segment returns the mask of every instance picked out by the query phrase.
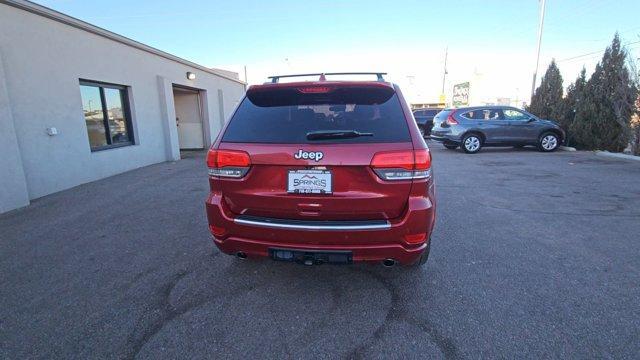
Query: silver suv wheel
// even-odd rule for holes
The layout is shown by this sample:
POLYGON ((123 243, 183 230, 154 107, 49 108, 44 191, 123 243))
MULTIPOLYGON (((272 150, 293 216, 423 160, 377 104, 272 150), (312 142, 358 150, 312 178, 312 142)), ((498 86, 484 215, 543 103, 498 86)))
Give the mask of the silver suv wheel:
POLYGON ((471 134, 473 135, 467 135, 463 140, 463 149, 468 153, 474 153, 479 151, 481 146, 481 141, 479 137, 475 135, 471 134))
POLYGON ((542 136, 540 142, 540 146, 541 150, 546 151, 551 151, 555 150, 558 146, 559 144, 558 137, 554 134, 547 133, 542 136))

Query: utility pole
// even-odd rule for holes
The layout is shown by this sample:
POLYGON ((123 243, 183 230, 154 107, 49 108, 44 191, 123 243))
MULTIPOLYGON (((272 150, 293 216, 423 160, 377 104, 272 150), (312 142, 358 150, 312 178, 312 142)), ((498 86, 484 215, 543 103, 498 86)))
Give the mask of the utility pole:
POLYGON ((249 84, 248 83, 247 72, 247 67, 248 66, 244 65, 244 73, 245 83, 249 84))
POLYGON ((442 89, 441 94, 444 95, 445 91, 445 87, 446 75, 448 74, 447 69, 447 63, 448 51, 448 47, 446 47, 445 51, 444 68, 442 85, 442 89))
POLYGON ((531 94, 531 99, 533 99, 533 95, 535 90, 537 73, 538 73, 541 44, 543 29, 544 20, 545 12, 545 6, 546 0, 541 0, 541 4, 540 17, 538 33, 537 51, 535 71, 533 75, 533 78, 531 94))

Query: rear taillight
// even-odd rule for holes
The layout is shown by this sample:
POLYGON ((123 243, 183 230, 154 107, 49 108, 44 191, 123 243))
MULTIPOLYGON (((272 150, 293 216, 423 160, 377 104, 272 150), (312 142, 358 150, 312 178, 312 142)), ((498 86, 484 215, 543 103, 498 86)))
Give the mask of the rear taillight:
POLYGON ((398 180, 421 179, 429 178, 431 175, 431 157, 428 149, 416 150, 381 152, 375 154, 371 162, 371 166, 376 174, 383 180, 398 180))
POLYGON ((457 125, 458 123, 458 121, 454 118, 455 110, 451 111, 446 120, 446 123, 449 125, 457 125))
POLYGON ((209 169, 208 172, 210 176, 234 178, 240 178, 246 175, 251 165, 249 154, 243 151, 227 150, 209 150, 207 157, 207 165, 209 169))

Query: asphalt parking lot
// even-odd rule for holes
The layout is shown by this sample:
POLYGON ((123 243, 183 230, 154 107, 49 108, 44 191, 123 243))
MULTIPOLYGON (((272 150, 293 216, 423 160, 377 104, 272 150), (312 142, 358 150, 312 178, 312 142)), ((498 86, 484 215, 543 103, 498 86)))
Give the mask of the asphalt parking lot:
POLYGON ((431 143, 437 180, 438 214, 430 261, 423 269, 391 268, 369 265, 308 267, 268 261, 243 261, 218 253, 209 238, 203 206, 208 187, 203 154, 190 154, 183 161, 154 165, 38 199, 26 208, 0 215, 0 358, 241 358, 263 356, 282 358, 322 357, 327 358, 468 358, 491 357, 514 358, 636 358, 640 356, 640 166, 639 162, 602 158, 585 152, 541 154, 533 149, 484 149, 476 156, 448 150, 431 143))

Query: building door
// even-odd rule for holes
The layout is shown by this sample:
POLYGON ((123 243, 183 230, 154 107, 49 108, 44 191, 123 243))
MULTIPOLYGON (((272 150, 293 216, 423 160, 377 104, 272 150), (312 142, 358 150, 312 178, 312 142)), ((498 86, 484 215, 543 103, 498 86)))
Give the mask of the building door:
POLYGON ((204 136, 203 121, 201 103, 201 98, 199 92, 194 90, 177 87, 174 86, 173 90, 176 119, 180 149, 204 149, 204 136))

